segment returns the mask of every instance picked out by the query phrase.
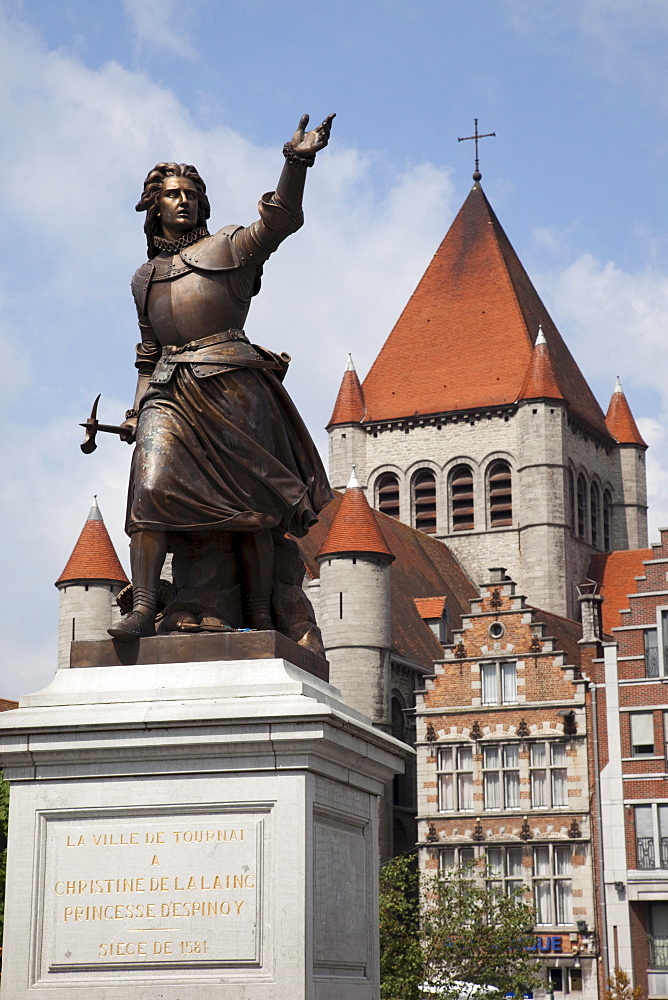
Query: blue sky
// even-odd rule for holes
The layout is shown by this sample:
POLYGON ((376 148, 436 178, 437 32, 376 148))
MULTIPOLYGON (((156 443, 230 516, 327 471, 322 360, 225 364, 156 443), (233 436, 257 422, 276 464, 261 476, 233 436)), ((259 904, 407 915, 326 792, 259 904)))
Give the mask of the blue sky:
POLYGON ((128 280, 144 254, 141 218, 132 211, 148 168, 161 159, 195 162, 208 183, 214 226, 253 220, 257 197, 274 185, 282 166, 281 148, 305 110, 315 121, 336 110, 332 142, 309 174, 305 226, 271 262, 247 326, 252 340, 293 354, 289 387, 320 445, 349 349, 363 376, 470 188, 473 147, 456 139, 471 133, 474 117, 497 137, 481 142, 482 186, 604 409, 618 374, 648 442, 652 536, 668 519, 668 383, 668 255, 664 185, 668 154, 668 5, 662 0, 479 0, 346 0, 308 3, 295 0, 97 0, 0 0, 0 118, 5 231, 9 238, 0 275, 0 389, 3 412, 3 633, 0 642, 0 694, 11 697, 45 685, 55 669, 58 595, 54 587, 96 492, 118 552, 128 565, 122 523, 129 448, 106 438, 92 457, 80 455, 78 426, 101 391, 101 419, 116 423, 133 397, 135 324, 128 280))

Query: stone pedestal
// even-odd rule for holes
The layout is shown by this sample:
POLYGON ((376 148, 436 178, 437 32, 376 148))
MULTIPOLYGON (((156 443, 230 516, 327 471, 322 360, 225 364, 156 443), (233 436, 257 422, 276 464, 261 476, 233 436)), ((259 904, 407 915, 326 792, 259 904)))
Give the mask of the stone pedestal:
POLYGON ((401 769, 409 749, 371 726, 368 719, 343 704, 336 688, 281 657, 258 659, 103 666, 60 670, 47 690, 24 698, 19 709, 0 715, 0 763, 11 786, 8 876, 1 1000, 84 1000, 374 1000, 378 995, 377 892, 377 803, 385 782, 401 769))

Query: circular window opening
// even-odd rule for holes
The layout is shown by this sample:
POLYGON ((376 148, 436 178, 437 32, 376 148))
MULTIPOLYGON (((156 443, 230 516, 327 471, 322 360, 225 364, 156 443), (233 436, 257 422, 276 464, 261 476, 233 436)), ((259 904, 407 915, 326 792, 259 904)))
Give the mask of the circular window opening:
POLYGON ((488 630, 490 636, 494 639, 500 639, 504 634, 505 630, 503 625, 499 622, 495 622, 490 625, 488 630))

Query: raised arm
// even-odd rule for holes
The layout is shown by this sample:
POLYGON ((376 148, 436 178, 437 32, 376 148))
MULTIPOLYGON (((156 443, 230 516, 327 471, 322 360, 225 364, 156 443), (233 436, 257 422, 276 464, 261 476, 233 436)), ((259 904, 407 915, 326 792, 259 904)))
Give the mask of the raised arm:
POLYGON ((330 114, 319 126, 307 132, 305 130, 309 120, 309 115, 304 113, 291 140, 285 144, 283 150, 286 161, 277 186, 276 192, 282 204, 292 213, 300 212, 307 168, 313 165, 316 153, 328 144, 334 114, 330 114))

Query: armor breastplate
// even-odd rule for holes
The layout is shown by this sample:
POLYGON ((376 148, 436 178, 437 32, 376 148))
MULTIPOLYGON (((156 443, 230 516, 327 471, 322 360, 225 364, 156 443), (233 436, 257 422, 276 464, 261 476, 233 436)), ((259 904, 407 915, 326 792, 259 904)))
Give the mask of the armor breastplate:
POLYGON ((224 329, 243 328, 252 295, 258 290, 260 269, 249 264, 244 252, 238 252, 231 238, 241 226, 229 226, 174 255, 162 253, 140 267, 133 277, 132 286, 140 317, 147 318, 161 345, 179 345, 205 337, 224 329))

